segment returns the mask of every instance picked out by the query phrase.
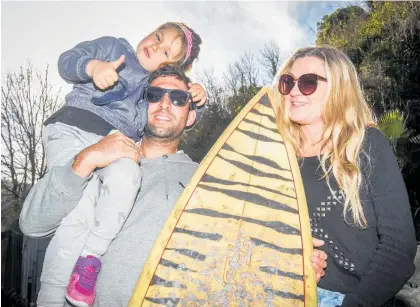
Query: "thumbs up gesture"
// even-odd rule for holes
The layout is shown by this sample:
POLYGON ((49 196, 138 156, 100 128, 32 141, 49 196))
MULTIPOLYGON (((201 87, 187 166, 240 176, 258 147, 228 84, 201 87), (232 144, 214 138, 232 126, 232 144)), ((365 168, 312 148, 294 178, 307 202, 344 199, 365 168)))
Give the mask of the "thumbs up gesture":
POLYGON ((92 77, 94 83, 99 89, 104 90, 108 88, 113 86, 118 80, 119 76, 118 77, 117 69, 124 63, 125 59, 125 55, 121 55, 119 59, 110 62, 106 62, 95 60, 90 61, 87 66, 87 72, 90 77, 92 77))

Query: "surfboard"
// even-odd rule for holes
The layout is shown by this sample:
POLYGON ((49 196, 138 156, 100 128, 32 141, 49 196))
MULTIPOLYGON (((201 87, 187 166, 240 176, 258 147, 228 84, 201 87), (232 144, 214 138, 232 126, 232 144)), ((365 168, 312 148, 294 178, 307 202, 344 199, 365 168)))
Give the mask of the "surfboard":
POLYGON ((315 274, 311 266, 312 245, 309 218, 303 186, 294 149, 279 135, 275 116, 277 100, 269 87, 265 87, 247 104, 226 129, 204 159, 181 195, 158 238, 143 269, 128 306, 312 306, 316 306, 316 287, 315 274))

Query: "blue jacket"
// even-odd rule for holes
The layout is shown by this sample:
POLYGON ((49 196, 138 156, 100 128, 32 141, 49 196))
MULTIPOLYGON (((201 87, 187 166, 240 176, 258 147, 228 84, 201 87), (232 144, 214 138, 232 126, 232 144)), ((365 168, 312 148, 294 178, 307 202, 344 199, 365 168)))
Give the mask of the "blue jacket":
MULTIPOLYGON (((124 38, 102 37, 95 40, 80 43, 73 48, 63 53, 60 57, 58 63, 59 72, 62 78, 68 82, 74 84, 73 90, 66 97, 66 101, 63 108, 77 108, 89 111, 97 115, 103 119, 113 127, 129 137, 136 139, 140 139, 144 127, 147 122, 147 103, 141 99, 142 94, 148 78, 149 72, 140 65, 137 59, 135 51, 124 38), (96 88, 91 78, 86 74, 86 67, 89 61, 94 59, 102 61, 114 61, 124 54, 125 56, 125 62, 118 68, 119 79, 115 86, 109 89, 102 91, 96 88)), ((78 119, 74 118, 76 125, 78 119)))

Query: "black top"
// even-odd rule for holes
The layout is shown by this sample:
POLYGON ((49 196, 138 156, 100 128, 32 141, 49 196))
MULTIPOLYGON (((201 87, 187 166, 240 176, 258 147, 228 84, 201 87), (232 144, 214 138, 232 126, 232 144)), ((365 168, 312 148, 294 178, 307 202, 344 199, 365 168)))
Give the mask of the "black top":
MULTIPOLYGON (((341 307, 370 306, 382 306, 398 292, 415 271, 413 261, 416 251, 416 245, 414 229, 405 185, 392 150, 385 136, 378 130, 374 128, 368 128, 366 132, 363 151, 359 156, 363 178, 360 196, 368 227, 363 229, 350 225, 344 221, 343 212, 343 193, 339 188, 334 178, 330 178, 331 192, 322 176, 323 172, 317 157, 307 157, 299 160, 309 211, 312 235, 325 241, 325 245, 321 249, 328 254, 327 266, 325 273, 318 286, 325 289, 345 293, 345 298, 341 307)), ((352 223, 352 216, 348 214, 348 221, 352 223)))
POLYGON ((76 127, 87 132, 94 133, 101 136, 107 136, 112 130, 117 129, 98 115, 90 111, 70 106, 63 106, 47 119, 44 123, 45 126, 58 122, 60 122, 72 126, 76 127))

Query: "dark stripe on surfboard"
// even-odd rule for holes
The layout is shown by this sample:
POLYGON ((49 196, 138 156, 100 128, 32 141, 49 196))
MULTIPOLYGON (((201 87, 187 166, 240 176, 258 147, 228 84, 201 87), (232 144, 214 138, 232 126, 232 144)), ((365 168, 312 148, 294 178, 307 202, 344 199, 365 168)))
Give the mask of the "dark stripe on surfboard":
POLYGON ((170 281, 163 279, 156 275, 154 275, 151 282, 151 286, 156 285, 165 286, 163 287, 179 288, 186 289, 186 286, 176 281, 170 281))
POLYGON ((260 239, 251 237, 251 242, 255 244, 257 246, 263 246, 261 247, 272 249, 281 252, 281 253, 294 254, 302 255, 303 252, 302 249, 298 248, 287 248, 281 247, 271 243, 261 240, 260 239))
POLYGON ((223 236, 219 234, 215 233, 210 233, 195 231, 177 227, 174 230, 175 233, 181 233, 189 235, 203 239, 208 239, 214 241, 219 241, 223 236))
POLYGON ((292 293, 288 292, 284 292, 276 290, 272 290, 274 289, 268 287, 264 287, 264 289, 266 293, 270 293, 277 296, 288 299, 295 299, 299 300, 303 302, 304 300, 304 295, 299 295, 292 293))
POLYGON ((255 114, 259 116, 264 116, 268 118, 272 123, 276 124, 276 120, 274 116, 267 114, 265 114, 257 110, 255 109, 257 108, 254 108, 249 112, 255 114))
POLYGON ((173 268, 179 270, 186 271, 195 272, 197 271, 193 270, 187 268, 183 265, 178 264, 163 258, 161 258, 159 264, 166 267, 173 268))
POLYGON ((277 221, 264 221, 251 218, 244 217, 223 213, 209 209, 199 208, 186 210, 183 212, 194 214, 205 216, 208 216, 216 218, 222 218, 227 219, 229 218, 237 220, 241 220, 245 221, 249 223, 260 225, 274 230, 280 233, 288 234, 293 235, 300 235, 300 230, 284 223, 277 221))
POLYGON ((270 178, 285 181, 291 182, 292 180, 290 179, 277 174, 270 173, 264 172, 260 170, 242 162, 234 160, 233 160, 223 157, 220 153, 216 156, 223 160, 233 165, 246 172, 255 176, 270 178))
POLYGON ((280 202, 267 198, 255 193, 246 192, 227 189, 221 189, 223 188, 209 186, 207 185, 199 184, 198 186, 203 190, 215 192, 222 193, 236 199, 241 200, 247 201, 257 206, 261 206, 272 209, 276 210, 280 210, 288 212, 295 214, 298 214, 298 210, 291 207, 280 202))
POLYGON ((303 281, 303 276, 301 275, 290 272, 286 272, 273 267, 267 266, 263 266, 259 267, 260 272, 261 271, 272 275, 283 276, 287 277, 292 279, 299 280, 303 281))
POLYGON ((267 107, 272 108, 271 103, 269 103, 269 100, 267 94, 266 94, 260 99, 259 103, 267 107))
POLYGON ((275 194, 291 198, 292 199, 296 199, 295 197, 285 194, 279 191, 258 185, 253 185, 239 182, 221 179, 215 177, 207 174, 205 174, 201 180, 201 183, 197 186, 202 186, 202 183, 212 183, 224 185, 238 185, 247 187, 251 187, 269 192, 275 194))
POLYGON ((262 134, 257 133, 250 131, 241 129, 238 127, 234 130, 237 131, 238 131, 248 136, 249 137, 259 141, 267 142, 272 143, 272 142, 277 143, 284 144, 283 142, 270 137, 266 136, 262 134))
POLYGON ((178 253, 188 257, 202 261, 206 260, 206 256, 198 252, 188 249, 182 249, 170 248, 166 248, 166 250, 172 250, 178 253))
POLYGON ((275 169, 276 170, 282 170, 290 172, 292 171, 290 169, 286 169, 281 167, 274 161, 261 156, 252 155, 248 155, 241 153, 237 151, 232 147, 229 144, 225 143, 221 149, 222 149, 236 153, 237 153, 253 161, 257 162, 261 164, 266 165, 275 169))
POLYGON ((276 129, 278 128, 270 128, 263 125, 255 121, 251 120, 247 118, 245 118, 241 121, 248 123, 252 125, 258 126, 267 130, 271 131, 275 133, 279 133, 280 132, 276 129))
POLYGON ((180 298, 155 298, 145 297, 146 300, 156 304, 158 304, 166 306, 170 306, 174 307, 177 306, 180 300, 180 298))

